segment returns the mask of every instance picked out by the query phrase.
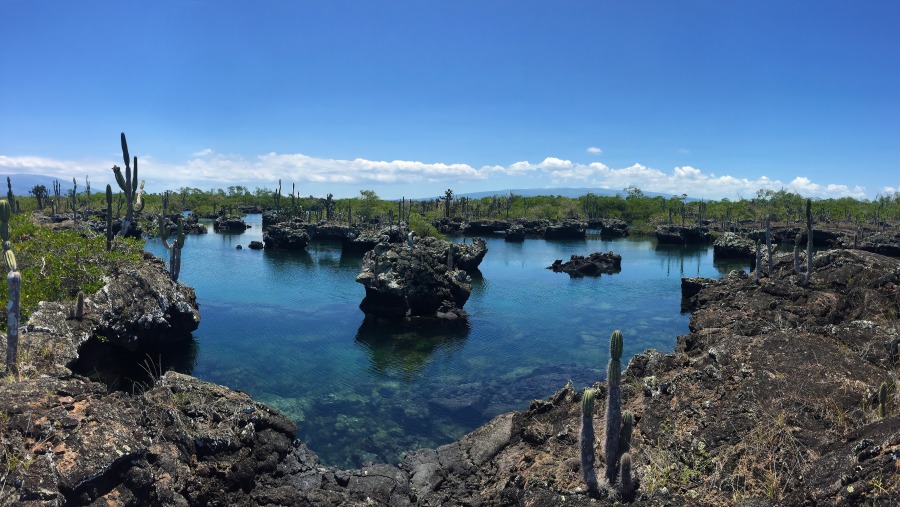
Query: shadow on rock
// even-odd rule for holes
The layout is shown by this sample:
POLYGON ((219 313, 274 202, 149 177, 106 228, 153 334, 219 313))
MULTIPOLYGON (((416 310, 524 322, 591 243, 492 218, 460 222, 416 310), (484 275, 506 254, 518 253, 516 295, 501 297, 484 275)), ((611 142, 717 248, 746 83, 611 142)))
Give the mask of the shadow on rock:
POLYGON ((105 341, 93 339, 84 343, 80 350, 78 360, 70 366, 73 371, 85 376, 94 381, 103 383, 111 390, 127 392, 143 391, 149 388, 167 371, 174 371, 190 376, 195 365, 199 345, 191 338, 162 347, 145 349, 138 351, 130 351, 105 341))

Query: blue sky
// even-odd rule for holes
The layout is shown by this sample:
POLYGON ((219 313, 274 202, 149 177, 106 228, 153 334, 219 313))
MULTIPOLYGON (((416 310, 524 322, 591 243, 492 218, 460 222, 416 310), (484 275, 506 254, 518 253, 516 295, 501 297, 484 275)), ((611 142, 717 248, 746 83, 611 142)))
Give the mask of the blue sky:
POLYGON ((150 192, 183 187, 273 186, 296 184, 301 194, 351 196, 368 188, 387 198, 510 188, 638 186, 645 190, 712 198, 752 196, 758 188, 787 189, 811 196, 873 197, 900 189, 900 2, 764 1, 573 1, 569 2, 397 1, 82 1, 0 1, 0 6, 0 174, 35 173, 66 178, 90 176, 94 189, 113 181, 110 166, 121 163, 118 136, 124 130, 150 192))

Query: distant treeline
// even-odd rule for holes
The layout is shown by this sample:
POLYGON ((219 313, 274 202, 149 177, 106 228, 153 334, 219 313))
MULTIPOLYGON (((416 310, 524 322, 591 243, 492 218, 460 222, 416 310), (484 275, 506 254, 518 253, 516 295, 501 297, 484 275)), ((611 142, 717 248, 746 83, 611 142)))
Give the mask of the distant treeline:
MULTIPOLYGON (((238 214, 245 209, 255 207, 300 215, 313 220, 327 220, 365 224, 386 220, 411 219, 431 221, 443 218, 461 218, 467 220, 547 219, 551 220, 617 218, 629 222, 636 231, 650 230, 658 225, 724 224, 763 220, 768 214, 774 222, 801 220, 805 212, 805 197, 792 192, 761 189, 752 198, 690 201, 687 195, 668 197, 644 195, 640 188, 631 185, 615 196, 602 196, 590 193, 576 198, 549 195, 525 197, 511 193, 476 199, 457 197, 450 188, 439 198, 421 200, 384 200, 371 190, 362 190, 357 197, 336 199, 330 194, 324 197, 304 196, 293 186, 289 189, 248 188, 237 185, 207 190, 186 187, 160 194, 144 194, 145 212, 160 212, 165 194, 168 198, 168 212, 191 211, 200 215, 238 214)), ((813 199, 813 209, 817 221, 851 221, 861 225, 900 220, 900 192, 890 195, 881 195, 873 200, 859 200, 852 198, 813 199)), ((83 184, 76 185, 63 183, 52 191, 38 185, 26 196, 15 196, 21 210, 37 210, 39 201, 43 209, 52 209, 58 213, 71 213, 72 202, 76 202, 80 211, 105 208, 105 189, 91 189, 83 184), (77 197, 72 200, 73 186, 77 197)))

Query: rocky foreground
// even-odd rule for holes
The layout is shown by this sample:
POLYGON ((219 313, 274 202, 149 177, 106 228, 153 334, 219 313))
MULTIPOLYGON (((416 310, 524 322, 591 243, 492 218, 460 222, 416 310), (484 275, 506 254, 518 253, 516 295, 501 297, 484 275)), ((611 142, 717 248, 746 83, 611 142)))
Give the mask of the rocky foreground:
MULTIPOLYGON (((685 304, 693 311, 689 334, 679 337, 674 354, 647 351, 632 358, 622 377, 623 407, 636 415, 632 452, 639 487, 634 505, 896 505, 900 494, 900 411, 897 404, 898 320, 900 313, 900 263, 895 259, 855 250, 830 250, 816 255, 810 287, 800 287, 789 255, 777 256, 772 275, 757 282, 738 273, 720 280, 689 280, 694 293, 685 304), (880 415, 877 391, 884 382, 889 394, 880 415)), ((66 319, 64 308, 46 304, 37 311, 25 340, 33 361, 25 380, 0 386, 3 462, 0 472, 0 505, 36 505, 392 505, 610 505, 618 501, 602 490, 599 500, 585 495, 577 456, 581 391, 569 386, 521 411, 504 414, 456 442, 438 448, 413 451, 400 464, 378 464, 351 471, 324 466, 303 443, 295 440, 295 423, 244 394, 169 371, 153 384, 130 392, 113 391, 70 370, 73 350, 100 326, 66 319), (45 339, 28 342, 42 332, 45 339)), ((140 311, 135 321, 167 328, 161 322, 187 322, 189 313, 179 311, 178 292, 189 302, 191 293, 176 285, 170 297, 140 311)), ((120 293, 117 287, 166 286, 165 279, 148 274, 160 267, 151 263, 138 283, 111 280, 106 293, 120 293)), ((600 435, 606 384, 598 383, 594 421, 600 435)), ((113 314, 119 303, 100 294, 90 311, 113 314)), ((138 325, 122 329, 122 343, 141 342, 138 325)), ((603 453, 599 437, 595 450, 603 453)))

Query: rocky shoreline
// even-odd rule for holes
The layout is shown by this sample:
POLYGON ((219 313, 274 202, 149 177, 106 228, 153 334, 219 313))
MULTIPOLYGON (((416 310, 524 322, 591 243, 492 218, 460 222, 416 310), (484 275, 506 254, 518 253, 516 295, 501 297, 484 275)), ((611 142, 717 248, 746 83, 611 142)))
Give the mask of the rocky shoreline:
MULTIPOLYGON (((90 298, 84 321, 69 320, 67 305, 43 303, 32 315, 22 344, 29 357, 22 381, 0 385, 2 437, 6 475, 0 478, 0 505, 537 505, 613 505, 615 497, 588 498, 579 471, 577 432, 581 393, 571 385, 521 411, 502 414, 458 441, 440 447, 413 451, 397 464, 374 464, 350 471, 322 465, 304 443, 295 440, 295 423, 245 394, 173 372, 153 375, 158 380, 123 391, 89 379, 75 365, 86 344, 100 336, 113 345, 140 350, 160 335, 176 343, 200 321, 192 289, 168 280, 162 262, 149 257, 141 268, 109 278, 105 288, 90 298)), ((640 484, 634 505, 894 505, 900 494, 900 411, 897 404, 900 297, 900 261, 860 250, 829 250, 816 254, 810 287, 800 287, 790 254, 776 255, 771 275, 758 281, 737 273, 719 280, 694 280, 684 306, 692 311, 690 333, 679 337, 673 354, 648 351, 633 357, 622 376, 623 408, 636 414, 633 441, 634 468, 640 484), (889 387, 884 417, 879 414, 878 389, 882 382, 889 387)), ((605 383, 596 383, 598 406, 606 396, 605 383)), ((595 410, 595 425, 603 421, 602 409, 595 410)))

